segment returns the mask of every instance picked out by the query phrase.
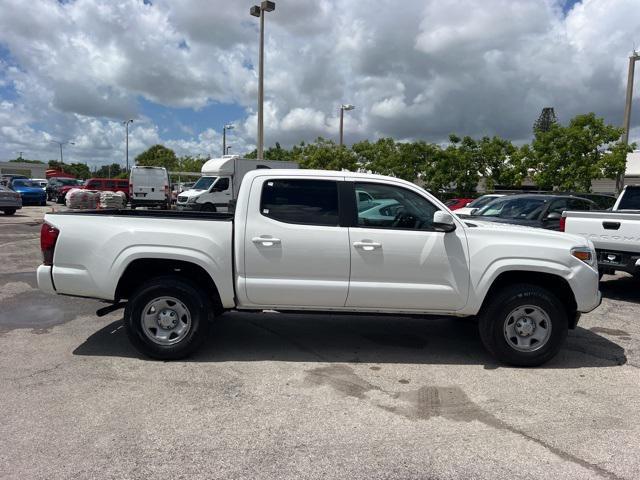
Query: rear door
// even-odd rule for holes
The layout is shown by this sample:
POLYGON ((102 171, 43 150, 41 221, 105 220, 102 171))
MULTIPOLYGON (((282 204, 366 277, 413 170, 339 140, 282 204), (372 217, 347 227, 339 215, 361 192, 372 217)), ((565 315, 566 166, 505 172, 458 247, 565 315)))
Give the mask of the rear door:
MULTIPOLYGON (((281 178, 264 176, 253 179, 249 200, 247 221, 244 234, 244 283, 248 300, 253 305, 301 306, 310 307, 343 307, 347 297, 350 261, 348 228, 340 226, 338 200, 340 178, 312 177, 281 178)), ((241 274, 239 279, 242 286, 241 274)))
POLYGON ((366 192, 373 198, 372 202, 384 207, 378 210, 374 207, 358 211, 355 226, 350 229, 351 266, 349 290, 346 306, 373 309, 432 311, 436 310, 453 311, 463 308, 467 301, 469 286, 469 260, 464 230, 460 228, 447 233, 437 231, 432 227, 433 215, 439 208, 422 195, 404 186, 372 181, 356 182, 354 193, 366 192))
POLYGON ((134 198, 142 200, 153 201, 162 201, 166 198, 165 189, 165 185, 168 185, 168 178, 165 170, 160 168, 146 167, 136 167, 132 172, 132 181, 134 198))

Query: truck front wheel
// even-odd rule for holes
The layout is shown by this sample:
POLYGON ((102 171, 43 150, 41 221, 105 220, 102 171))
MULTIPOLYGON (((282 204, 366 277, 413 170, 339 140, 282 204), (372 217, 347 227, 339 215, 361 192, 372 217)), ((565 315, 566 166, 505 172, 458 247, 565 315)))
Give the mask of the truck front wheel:
POLYGON ((130 298, 125 309, 124 321, 128 337, 136 349, 148 357, 165 360, 172 360, 186 357, 195 351, 206 337, 208 328, 209 303, 205 294, 195 284, 178 276, 162 276, 150 280, 137 289, 130 298))
POLYGON ((549 291, 536 285, 524 284, 517 284, 505 288, 490 299, 480 315, 479 331, 482 342, 489 352, 500 361, 510 365, 529 367, 541 365, 555 356, 562 346, 567 336, 568 326, 567 314, 560 301, 549 291))

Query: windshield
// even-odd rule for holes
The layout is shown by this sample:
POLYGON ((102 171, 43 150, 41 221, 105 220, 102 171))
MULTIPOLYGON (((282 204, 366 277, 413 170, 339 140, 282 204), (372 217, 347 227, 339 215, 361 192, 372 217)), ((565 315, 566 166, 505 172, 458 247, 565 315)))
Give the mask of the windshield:
POLYGON ((624 193, 617 210, 640 210, 640 189, 628 189, 624 193))
POLYGON ((208 190, 217 178, 218 177, 202 177, 191 187, 195 190, 208 190))
POLYGON ((480 208, 486 205, 492 201, 500 197, 486 196, 481 196, 475 200, 470 203, 467 207, 472 208, 480 208))
POLYGON ((546 202, 543 198, 526 197, 524 198, 513 198, 497 199, 480 209, 475 215, 479 216, 494 217, 510 219, 536 219, 544 208, 546 202))

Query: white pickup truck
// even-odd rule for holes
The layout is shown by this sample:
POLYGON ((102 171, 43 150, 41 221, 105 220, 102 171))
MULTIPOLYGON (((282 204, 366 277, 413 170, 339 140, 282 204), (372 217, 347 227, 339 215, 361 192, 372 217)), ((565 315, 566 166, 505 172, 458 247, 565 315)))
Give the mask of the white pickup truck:
POLYGON ((580 212, 564 211, 560 229, 565 232, 582 236, 592 241, 596 249, 600 274, 612 274, 618 271, 624 271, 635 276, 640 276, 640 186, 627 186, 618 198, 611 212, 605 211, 580 212))
POLYGON ((203 340, 210 319, 230 309, 333 312, 373 312, 383 314, 478 316, 480 336, 488 351, 503 362, 530 367, 547 361, 558 352, 570 328, 575 327, 581 312, 589 312, 600 304, 594 246, 583 238, 550 231, 462 220, 454 216, 441 202, 416 185, 395 178, 346 172, 298 170, 256 170, 247 174, 241 185, 235 214, 189 212, 107 211, 46 214, 41 236, 44 264, 37 269, 38 287, 46 292, 102 299, 114 303, 100 312, 112 311, 126 303, 124 319, 129 338, 142 353, 158 359, 177 359, 192 353, 203 340), (357 197, 364 191, 385 208, 362 207, 357 197))

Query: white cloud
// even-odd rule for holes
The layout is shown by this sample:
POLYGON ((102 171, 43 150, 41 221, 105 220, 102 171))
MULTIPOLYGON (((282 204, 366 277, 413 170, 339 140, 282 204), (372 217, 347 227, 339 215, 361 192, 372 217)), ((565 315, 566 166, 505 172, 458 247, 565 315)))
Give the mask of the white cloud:
MULTIPOLYGON (((339 104, 352 102, 357 108, 344 116, 347 142, 384 135, 440 141, 452 132, 474 135, 500 135, 516 140, 528 140, 532 124, 542 107, 552 105, 563 122, 578 113, 594 111, 613 123, 621 124, 628 53, 634 42, 640 43, 639 0, 583 0, 565 16, 558 0, 488 0, 484 2, 451 0, 379 0, 373 3, 344 0, 278 0, 276 10, 266 15, 265 142, 288 145, 320 136, 337 138, 339 104)), ((185 139, 169 138, 159 127, 159 118, 143 118, 138 111, 139 97, 169 107, 201 108, 221 102, 237 104, 246 110, 232 134, 234 153, 253 149, 256 134, 257 51, 258 21, 247 13, 250 4, 220 0, 156 0, 149 6, 138 0, 77 0, 72 2, 0 0, 0 50, 10 53, 0 64, 0 93, 0 113, 0 156, 9 157, 24 149, 45 159, 57 157, 52 139, 73 139, 77 145, 68 148, 67 158, 96 164, 124 159, 124 128, 119 121, 136 116, 130 138, 131 156, 160 141, 182 154, 218 154, 221 150, 220 132, 210 128, 192 132, 192 126, 175 121, 185 139)), ((640 113, 637 100, 634 105, 632 138, 639 140, 640 113)))

